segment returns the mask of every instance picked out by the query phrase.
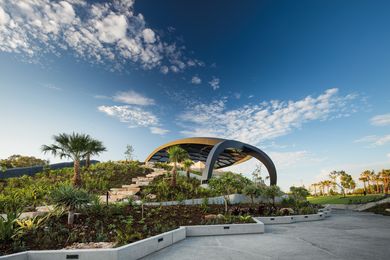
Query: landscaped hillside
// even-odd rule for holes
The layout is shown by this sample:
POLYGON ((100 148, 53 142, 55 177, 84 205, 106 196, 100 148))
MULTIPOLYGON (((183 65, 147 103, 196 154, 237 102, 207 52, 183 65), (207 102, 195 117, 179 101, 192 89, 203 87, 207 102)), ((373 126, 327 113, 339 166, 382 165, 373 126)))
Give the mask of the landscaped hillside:
MULTIPOLYGON (((40 206, 53 203, 48 195, 52 190, 62 185, 66 185, 71 183, 71 178, 73 174, 73 168, 65 168, 58 170, 52 170, 48 169, 32 177, 26 176, 15 178, 3 179, 0 183, 0 212, 5 212, 7 208, 23 210, 26 207, 40 206)), ((150 173, 152 170, 146 167, 142 167, 138 162, 134 161, 112 162, 108 162, 91 165, 88 169, 84 168, 82 171, 82 176, 83 180, 82 187, 90 193, 99 194, 105 194, 111 188, 117 187, 126 184, 130 184, 133 178, 150 173)))

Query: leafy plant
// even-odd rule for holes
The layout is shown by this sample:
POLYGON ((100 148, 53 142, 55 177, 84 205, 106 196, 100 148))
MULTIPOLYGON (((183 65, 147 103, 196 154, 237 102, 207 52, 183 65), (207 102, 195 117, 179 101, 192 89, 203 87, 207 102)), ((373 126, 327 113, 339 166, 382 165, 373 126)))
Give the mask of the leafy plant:
POLYGON ((59 206, 61 206, 65 207, 68 211, 68 225, 72 225, 74 221, 74 212, 77 208, 90 202, 91 198, 91 196, 84 190, 80 189, 70 186, 60 186, 58 189, 54 190, 51 194, 51 196, 54 202, 55 203, 59 206))
POLYGON ((16 229, 15 228, 15 224, 20 214, 15 212, 8 212, 5 217, 1 215, 0 216, 0 242, 9 242, 15 234, 16 229))

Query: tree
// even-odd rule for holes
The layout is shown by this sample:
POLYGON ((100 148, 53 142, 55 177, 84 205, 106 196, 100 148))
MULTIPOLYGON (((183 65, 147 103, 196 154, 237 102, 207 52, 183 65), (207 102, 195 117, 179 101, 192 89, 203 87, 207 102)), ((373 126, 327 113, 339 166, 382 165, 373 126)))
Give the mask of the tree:
MULTIPOLYGON (((348 174, 344 172, 340 174, 340 181, 341 185, 345 190, 350 189, 348 190, 353 190, 356 186, 356 184, 351 175, 348 174)), ((345 196, 345 191, 344 193, 344 198, 345 196)))
POLYGON ((251 199, 251 203, 254 204, 254 199, 262 194, 263 190, 262 186, 256 185, 257 184, 252 184, 245 187, 244 186, 243 192, 245 195, 250 197, 251 199))
POLYGON ((225 212, 227 212, 227 206, 230 194, 242 192, 245 187, 251 184, 251 181, 243 176, 238 174, 235 174, 231 172, 225 172, 218 178, 212 178, 210 179, 208 184, 210 188, 210 189, 223 196, 225 207, 225 212))
POLYGON ((73 133, 71 134, 62 133, 53 137, 55 143, 51 145, 43 145, 41 149, 44 153, 51 152, 53 156, 57 156, 61 159, 68 158, 73 160, 74 168, 73 184, 76 188, 81 186, 80 161, 85 158, 88 154, 92 154, 90 144, 93 139, 89 135, 73 133))
POLYGON ((376 174, 374 173, 371 178, 372 178, 372 181, 375 182, 376 188, 376 193, 380 193, 380 182, 381 180, 380 173, 376 174))
POLYGON ((336 189, 338 174, 336 171, 334 171, 329 174, 329 178, 330 178, 332 182, 333 190, 335 190, 336 189))
POLYGON ((306 197, 310 194, 308 190, 304 187, 297 187, 294 186, 290 187, 290 192, 293 197, 295 201, 299 201, 306 200, 306 197))
POLYGON ((186 169, 187 179, 190 179, 190 170, 191 166, 195 163, 191 160, 189 159, 185 159, 187 160, 184 160, 183 164, 185 171, 186 169))
POLYGON ((172 171, 171 187, 176 187, 176 183, 177 167, 177 163, 179 163, 183 161, 188 158, 188 154, 186 150, 185 150, 179 146, 171 146, 167 151, 169 157, 169 161, 174 163, 174 165, 172 171))
POLYGON ((384 192, 386 195, 389 191, 390 172, 390 169, 385 170, 384 168, 380 173, 380 176, 384 186, 384 192))
POLYGON ((46 161, 32 156, 12 155, 5 159, 1 159, 0 162, 0 167, 3 168, 8 169, 12 168, 25 167, 37 166, 41 166, 46 164, 46 161))
POLYGON ((261 164, 257 164, 255 170, 251 173, 254 184, 264 184, 264 181, 261 175, 261 164))
POLYGON ((368 193, 371 193, 371 188, 370 181, 371 181, 374 174, 374 172, 375 171, 365 170, 360 176, 365 178, 367 183, 368 189, 368 193))
POLYGON ((367 192, 366 183, 368 181, 368 177, 363 173, 361 173, 359 179, 359 180, 363 182, 364 187, 364 191, 367 192))
POLYGON ((75 210, 81 206, 86 204, 91 201, 91 197, 88 192, 81 189, 70 186, 61 186, 51 192, 51 197, 56 205, 65 207, 68 211, 68 225, 72 225, 74 221, 74 216, 75 210))
POLYGON ((275 207, 275 198, 282 195, 283 194, 279 187, 275 185, 270 185, 272 186, 265 186, 264 194, 267 198, 271 199, 273 207, 275 207))
POLYGON ((102 152, 107 151, 106 147, 104 147, 103 143, 100 141, 95 139, 91 139, 87 146, 87 152, 85 158, 86 159, 85 164, 86 168, 89 168, 90 164, 90 157, 93 155, 97 155, 101 153, 102 152))
POLYGON ((126 160, 126 161, 130 161, 133 160, 133 156, 134 150, 133 146, 128 144, 126 147, 126 151, 124 152, 126 160))

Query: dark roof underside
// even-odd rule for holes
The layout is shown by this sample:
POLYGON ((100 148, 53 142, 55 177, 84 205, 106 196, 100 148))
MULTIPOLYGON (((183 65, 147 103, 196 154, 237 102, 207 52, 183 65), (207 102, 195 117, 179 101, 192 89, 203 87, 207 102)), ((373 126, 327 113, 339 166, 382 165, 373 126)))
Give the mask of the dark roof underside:
MULTIPOLYGON (((240 150, 234 149, 227 149, 222 153, 220 154, 215 164, 215 169, 223 168, 234 164, 242 160, 248 156, 240 150)), ((179 146, 187 151, 191 160, 197 162, 195 161, 200 161, 205 163, 208 155, 213 147, 213 146, 209 145, 199 144, 180 144, 179 146)), ((166 147, 153 154, 153 156, 148 160, 151 162, 168 162, 168 155, 166 150, 170 147, 166 147)))

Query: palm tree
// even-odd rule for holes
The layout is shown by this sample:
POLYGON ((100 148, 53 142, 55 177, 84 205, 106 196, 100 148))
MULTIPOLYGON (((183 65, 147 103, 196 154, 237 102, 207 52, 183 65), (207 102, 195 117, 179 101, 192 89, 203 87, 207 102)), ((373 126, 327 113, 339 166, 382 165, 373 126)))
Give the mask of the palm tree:
POLYGON ((190 167, 195 163, 191 160, 189 159, 185 159, 187 160, 184 160, 183 165, 186 171, 187 177, 187 179, 190 179, 190 167))
POLYGON ((367 180, 368 182, 368 177, 362 173, 361 172, 359 179, 359 180, 363 182, 364 186, 364 191, 367 192, 366 185, 367 180))
POLYGON ((93 155, 97 155, 101 153, 102 152, 107 151, 106 147, 104 147, 103 143, 100 141, 92 138, 87 147, 87 151, 85 164, 86 168, 89 168, 90 164, 90 157, 93 155))
POLYGON ((93 152, 90 144, 93 139, 88 135, 84 134, 72 133, 71 135, 64 133, 57 135, 53 136, 55 143, 51 145, 43 145, 41 149, 44 153, 51 152, 53 156, 57 156, 61 159, 68 158, 73 160, 74 168, 73 184, 76 188, 81 186, 80 161, 85 158, 89 154, 95 154, 99 152, 93 152))
POLYGON ((380 184, 379 184, 381 180, 380 173, 376 174, 374 173, 372 177, 372 179, 375 183, 376 187, 376 193, 380 193, 380 184))
POLYGON ((389 190, 390 174, 390 169, 385 170, 384 168, 380 173, 380 176, 383 183, 384 189, 384 193, 387 194, 389 190))
POLYGON ((173 169, 172 172, 171 186, 174 187, 176 186, 177 165, 177 164, 188 158, 188 154, 186 150, 185 150, 179 146, 176 145, 169 148, 167 151, 169 157, 169 161, 174 163, 173 169))
POLYGON ((371 193, 371 189, 370 182, 372 180, 374 173, 374 171, 366 170, 360 175, 363 176, 366 178, 368 189, 368 193, 371 193))

